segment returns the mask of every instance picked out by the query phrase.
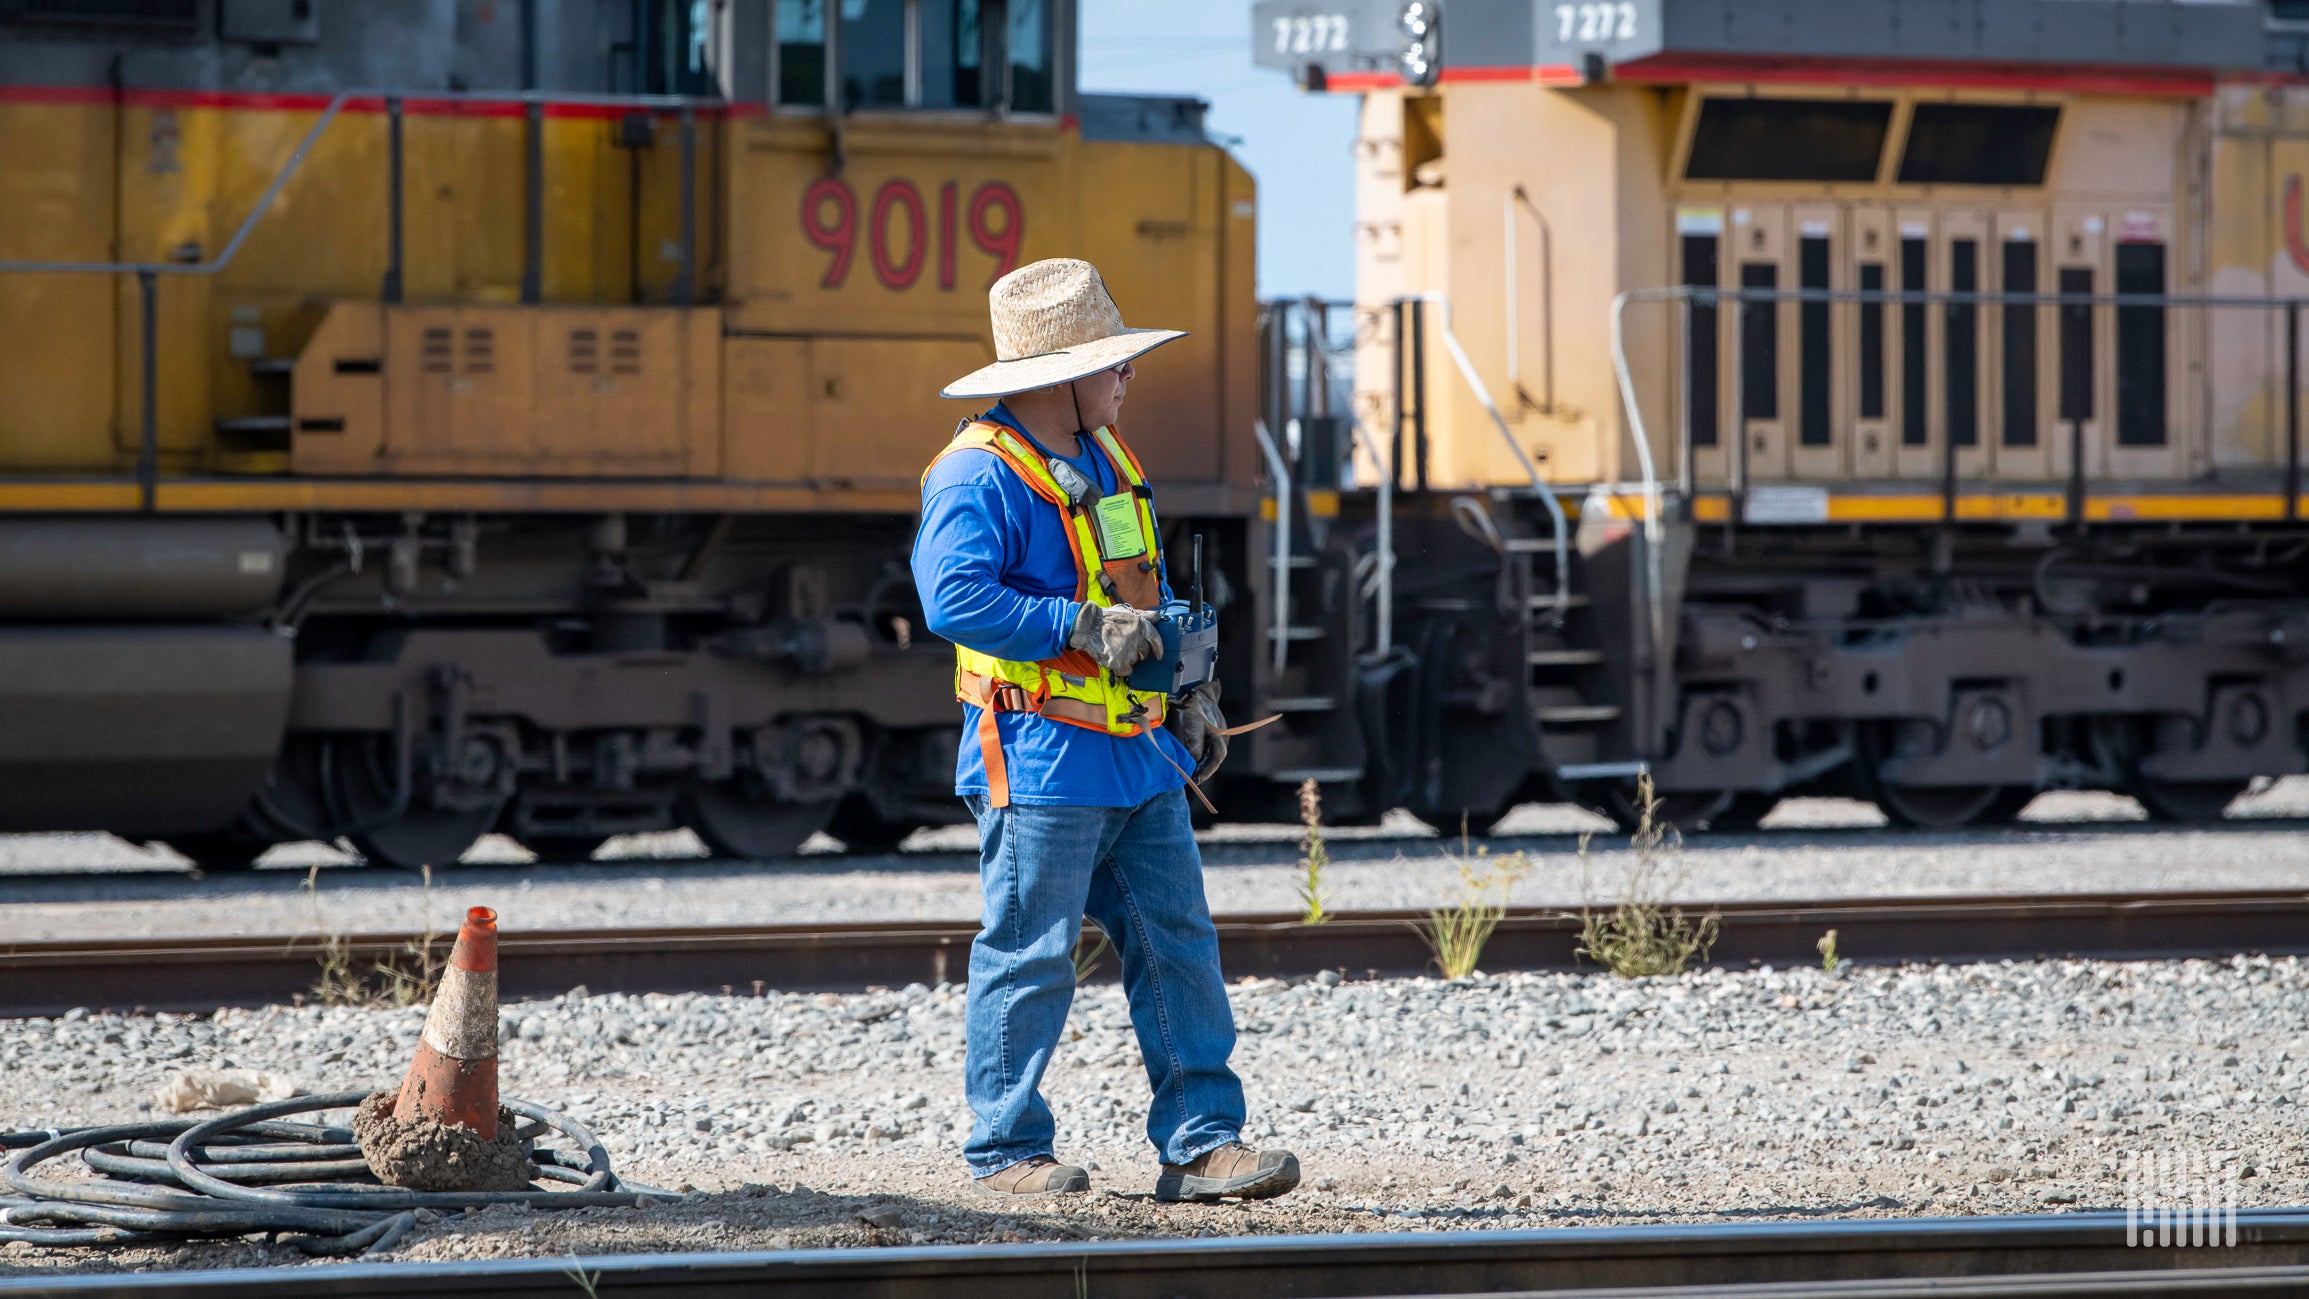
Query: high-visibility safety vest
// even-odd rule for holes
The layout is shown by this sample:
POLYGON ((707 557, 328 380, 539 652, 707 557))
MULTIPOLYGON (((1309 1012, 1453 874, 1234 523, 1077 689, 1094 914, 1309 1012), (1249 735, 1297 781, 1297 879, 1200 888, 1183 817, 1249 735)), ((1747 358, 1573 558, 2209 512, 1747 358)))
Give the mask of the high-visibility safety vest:
MULTIPOLYGON (((1100 497, 1093 483, 1078 495, 1069 495, 1049 461, 1028 439, 999 422, 966 419, 930 467, 960 450, 982 449, 992 453, 1062 515, 1078 575, 1074 598, 1105 608, 1120 604, 1152 611, 1160 606, 1160 547, 1143 470, 1111 427, 1091 434, 1117 472, 1120 491, 1100 497)), ((981 708, 977 730, 988 781, 991 806, 1009 806, 1009 786, 995 714, 1028 711, 1051 720, 1129 739, 1163 725, 1166 699, 1162 692, 1132 690, 1082 651, 1066 647, 1054 658, 1035 661, 1006 660, 957 644, 956 699, 981 708)))

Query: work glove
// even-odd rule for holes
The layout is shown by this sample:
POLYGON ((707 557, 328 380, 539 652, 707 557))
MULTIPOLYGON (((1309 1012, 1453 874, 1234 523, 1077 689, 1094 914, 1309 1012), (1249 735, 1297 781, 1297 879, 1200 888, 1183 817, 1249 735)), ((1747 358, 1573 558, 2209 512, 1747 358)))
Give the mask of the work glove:
POLYGON ((1067 642, 1070 648, 1085 652, 1102 667, 1119 676, 1127 675, 1138 663, 1161 652, 1162 642, 1151 614, 1126 606, 1103 607, 1085 602, 1067 642))
POLYGON ((1228 724, 1219 706, 1220 684, 1213 679, 1194 686, 1173 700, 1168 710, 1165 726, 1184 747, 1195 762, 1194 778, 1200 783, 1216 771, 1227 756, 1229 741, 1224 732, 1228 724))

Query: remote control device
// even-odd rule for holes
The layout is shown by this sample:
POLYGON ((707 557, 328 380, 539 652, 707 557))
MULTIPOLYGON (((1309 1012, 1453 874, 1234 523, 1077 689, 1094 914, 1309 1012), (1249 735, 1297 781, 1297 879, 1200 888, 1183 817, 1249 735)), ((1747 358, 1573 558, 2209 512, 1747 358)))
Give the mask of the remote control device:
POLYGON ((1218 632, 1215 610, 1203 601, 1202 535, 1193 537, 1193 586, 1190 600, 1169 600, 1155 615, 1156 628, 1162 639, 1162 654, 1138 663, 1127 679, 1133 690, 1156 691, 1175 696, 1210 679, 1214 672, 1218 632))

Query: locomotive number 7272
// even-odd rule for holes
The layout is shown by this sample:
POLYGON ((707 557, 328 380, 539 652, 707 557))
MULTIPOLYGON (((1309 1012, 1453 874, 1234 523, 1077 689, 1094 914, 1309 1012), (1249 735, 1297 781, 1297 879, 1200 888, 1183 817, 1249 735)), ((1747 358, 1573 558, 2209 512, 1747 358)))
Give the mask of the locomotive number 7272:
MULTIPOLYGON (((887 290, 907 290, 920 279, 930 252, 935 248, 937 287, 944 292, 956 289, 958 216, 965 213, 970 240, 979 251, 995 258, 987 285, 1018 266, 1024 231, 1023 207, 1016 191, 1004 181, 987 181, 974 188, 963 208, 960 182, 949 180, 938 185, 934 225, 921 190, 908 178, 892 178, 875 189, 867 209, 864 241, 873 275, 887 290)), ((825 289, 839 289, 847 279, 860 242, 860 208, 857 193, 844 178, 825 176, 804 192, 801 209, 802 232, 813 246, 831 254, 818 284, 825 289)))

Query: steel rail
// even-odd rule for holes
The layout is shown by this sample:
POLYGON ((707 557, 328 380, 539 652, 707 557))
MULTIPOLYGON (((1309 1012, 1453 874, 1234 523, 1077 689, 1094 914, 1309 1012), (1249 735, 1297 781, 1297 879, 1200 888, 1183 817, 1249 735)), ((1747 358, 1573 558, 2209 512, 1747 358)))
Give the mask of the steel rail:
POLYGON ((2128 1243, 2127 1216, 2118 1212, 1971 1218, 1810 1220, 1501 1231, 1407 1232, 1267 1237, 505 1259, 454 1263, 379 1263, 0 1280, 0 1295, 135 1299, 159 1296, 282 1295, 429 1299, 482 1294, 508 1297, 773 1295, 786 1299, 832 1299, 867 1294, 893 1299, 1013 1299, 1019 1295, 1092 1293, 1104 1299, 1217 1299, 1248 1295, 1358 1296, 1536 1293, 1569 1290, 1622 1296, 1805 1293, 1915 1295, 2298 1294, 2309 1285, 2309 1210, 2239 1210, 2235 1244, 2217 1248, 2142 1248, 2128 1243))
MULTIPOLYGON (((2227 892, 2122 895, 1966 896, 1824 901, 1686 904, 1689 913, 1714 912, 1722 928, 1708 960, 1715 966, 1816 964, 1818 940, 1832 927, 1843 955, 1862 964, 2069 957, 2125 960, 2309 954, 2309 892, 2227 892)), ((500 990, 509 999, 555 996, 581 985, 596 992, 730 992, 851 990, 964 980, 976 926, 968 921, 502 932, 500 990)), ((317 976, 320 940, 307 936, 29 942, 0 946, 0 1016, 52 1015, 77 1007, 183 1011, 287 1003, 309 991, 317 976)), ((1424 912, 1347 912, 1318 927, 1281 914, 1218 917, 1222 965, 1230 976, 1301 977, 1332 969, 1356 978, 1431 973, 1433 960, 1420 930, 1424 912)), ((1576 954, 1580 917, 1558 909, 1524 908, 1506 915, 1485 950, 1489 971, 1588 969, 1576 954)), ((393 934, 342 938, 343 954, 357 968, 405 960, 417 936, 393 934)), ((1111 960, 1096 977, 1114 977, 1111 960)))

